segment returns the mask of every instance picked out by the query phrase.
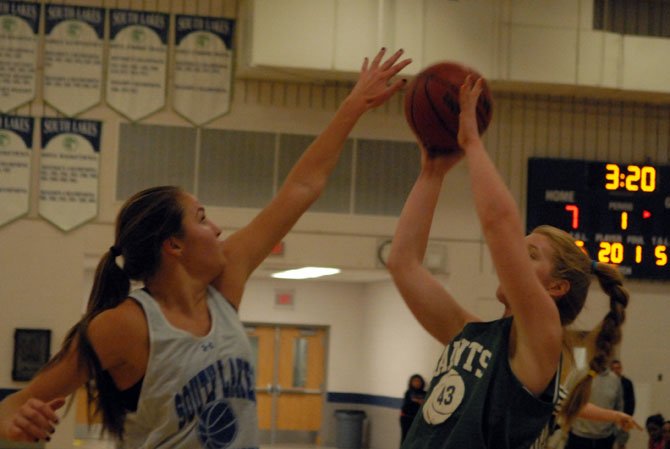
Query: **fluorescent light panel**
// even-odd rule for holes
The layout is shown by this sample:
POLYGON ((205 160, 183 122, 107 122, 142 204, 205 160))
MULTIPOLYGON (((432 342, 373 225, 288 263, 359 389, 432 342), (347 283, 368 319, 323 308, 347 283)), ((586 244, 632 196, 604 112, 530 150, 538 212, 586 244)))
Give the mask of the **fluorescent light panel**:
POLYGON ((302 268, 273 273, 271 276, 274 278, 287 279, 308 279, 315 278, 337 274, 341 271, 335 268, 321 267, 302 267, 302 268))

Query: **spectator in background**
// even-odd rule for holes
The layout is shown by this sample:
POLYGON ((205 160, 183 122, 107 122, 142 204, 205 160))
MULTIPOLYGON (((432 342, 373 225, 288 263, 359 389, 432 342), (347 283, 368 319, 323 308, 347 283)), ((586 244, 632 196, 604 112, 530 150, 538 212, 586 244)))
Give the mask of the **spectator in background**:
POLYGON ((656 414, 648 417, 646 421, 646 429, 649 435, 648 445, 648 449, 664 449, 663 432, 664 421, 664 417, 660 414, 656 414))
POLYGON ((425 380, 420 374, 415 374, 410 377, 408 384, 408 388, 404 395, 400 418, 401 432, 401 445, 404 440, 414 419, 425 399, 426 394, 425 387, 425 380))
MULTIPOLYGON (((612 422, 601 422, 580 418, 574 421, 571 427, 565 449, 611 449, 615 441, 616 425, 612 422)), ((609 369, 600 373, 590 370, 589 375, 593 377, 592 386, 589 398, 589 403, 605 409, 623 411, 623 391, 621 382, 616 374, 609 369)), ((581 377, 583 373, 577 375, 581 377)))
MULTIPOLYGON (((615 359, 610 363, 611 370, 617 375, 618 375, 621 381, 623 393, 623 412, 632 416, 635 410, 635 395, 632 381, 626 377, 622 375, 622 365, 621 361, 615 359)), ((615 449, 625 449, 629 438, 629 433, 622 429, 617 429, 615 432, 615 449)))

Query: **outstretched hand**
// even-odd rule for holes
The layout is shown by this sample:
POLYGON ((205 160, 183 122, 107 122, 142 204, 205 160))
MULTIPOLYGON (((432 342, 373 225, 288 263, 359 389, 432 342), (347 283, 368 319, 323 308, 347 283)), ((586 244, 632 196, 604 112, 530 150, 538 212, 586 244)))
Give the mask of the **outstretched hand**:
POLYGON ((467 148, 470 143, 480 139, 476 114, 478 100, 483 88, 483 78, 473 79, 472 75, 468 75, 460 88, 459 97, 460 108, 458 140, 459 146, 463 149, 467 148))
POLYGON ((615 424, 624 431, 628 431, 633 429, 642 430, 644 429, 640 424, 635 421, 633 417, 623 412, 618 412, 616 419, 615 424))
POLYGON ((22 405, 15 413, 8 428, 8 439, 15 441, 24 441, 35 442, 41 440, 50 440, 50 436, 55 430, 55 425, 59 424, 59 419, 55 412, 65 404, 65 398, 60 398, 47 402, 32 398, 22 405))
POLYGON ((382 62, 386 51, 383 47, 371 62, 365 57, 358 80, 351 92, 349 97, 360 99, 367 110, 381 105, 406 84, 406 79, 401 79, 391 83, 391 79, 406 66, 411 63, 411 59, 405 59, 398 62, 403 53, 402 49, 398 50, 390 57, 386 61, 382 62))

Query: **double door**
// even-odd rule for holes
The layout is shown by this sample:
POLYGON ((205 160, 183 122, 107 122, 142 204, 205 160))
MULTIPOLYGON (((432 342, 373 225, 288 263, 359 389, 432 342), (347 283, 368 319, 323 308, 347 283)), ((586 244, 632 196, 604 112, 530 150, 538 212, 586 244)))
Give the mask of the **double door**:
POLYGON ((256 390, 261 444, 290 443, 296 444, 300 443, 319 444, 319 433, 322 421, 322 410, 325 399, 325 368, 327 329, 322 327, 293 326, 258 324, 245 324, 256 360, 256 390))

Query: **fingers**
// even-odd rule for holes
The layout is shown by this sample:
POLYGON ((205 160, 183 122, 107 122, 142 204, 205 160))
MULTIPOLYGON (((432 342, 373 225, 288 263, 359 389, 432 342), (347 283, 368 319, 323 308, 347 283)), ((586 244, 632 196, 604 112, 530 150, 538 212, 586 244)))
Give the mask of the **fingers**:
POLYGON ((387 49, 382 48, 370 63, 367 57, 364 60, 361 72, 365 72, 369 70, 374 70, 378 69, 383 72, 390 71, 387 77, 392 77, 413 61, 409 58, 397 63, 400 57, 404 54, 404 50, 402 49, 397 50, 392 56, 382 63, 383 57, 387 49))
POLYGON ((460 89, 460 99, 467 100, 471 98, 477 99, 482 91, 484 84, 484 80, 481 76, 475 80, 474 79, 473 75, 469 74, 466 77, 460 89))
POLYGON ((471 90, 472 88, 472 79, 471 75, 467 75, 464 81, 460 87, 459 98, 464 99, 465 99, 471 90))
POLYGON ((621 417, 619 426, 624 430, 627 431, 632 429, 643 430, 643 428, 640 424, 636 422, 632 416, 622 413, 623 416, 621 417))
POLYGON ((475 79, 472 74, 468 74, 465 79, 460 89, 466 92, 479 93, 483 88, 483 78, 481 77, 475 79))
POLYGON ((366 57, 363 62, 360 75, 350 95, 362 104, 365 110, 367 110, 378 106, 389 99, 392 95, 403 87, 407 81, 403 79, 392 81, 392 78, 405 67, 412 62, 411 59, 399 60, 403 53, 402 49, 397 51, 384 62, 383 59, 386 49, 382 48, 371 62, 366 57))
POLYGON ((394 76, 413 61, 412 60, 411 58, 407 58, 394 65, 390 67, 389 72, 389 78, 394 76))
POLYGON ((386 47, 382 47, 378 53, 373 60, 371 66, 369 66, 373 69, 375 69, 380 66, 379 65, 386 51, 386 47))
POLYGON ((399 90, 407 84, 407 80, 405 79, 400 79, 391 84, 388 88, 387 91, 389 95, 390 96, 399 90))
POLYGON ((383 70, 387 70, 392 67, 404 52, 404 50, 403 49, 399 49, 388 59, 382 64, 381 69, 383 70))
POLYGON ((26 433, 19 427, 13 422, 9 425, 8 430, 7 437, 9 441, 35 442, 39 440, 38 438, 26 433))
POLYGON ((368 70, 369 60, 367 57, 365 57, 362 65, 361 70, 362 73, 367 71, 368 70))
MULTIPOLYGON (((49 405, 52 410, 53 411, 57 410, 64 406, 66 402, 65 398, 57 398, 50 402, 49 405)), ((54 413, 55 421, 58 423, 59 419, 54 413)))
POLYGON ((386 101, 398 91, 406 84, 407 80, 403 79, 396 81, 389 86, 384 86, 382 90, 375 94, 369 96, 367 100, 370 107, 376 107, 382 104, 386 101))
POLYGON ((18 416, 14 418, 9 430, 9 435, 12 440, 19 441, 25 441, 36 442, 41 440, 50 441, 50 436, 56 428, 51 427, 43 428, 33 422, 24 416, 18 416))
POLYGON ((476 81, 472 90, 473 94, 479 97, 479 94, 482 92, 484 84, 484 78, 480 77, 479 77, 476 81))
POLYGON ((14 417, 10 426, 10 436, 14 439, 24 441, 50 440, 50 436, 55 430, 55 425, 59 423, 59 419, 55 412, 59 408, 65 403, 64 399, 60 398, 47 403, 34 399, 28 400, 18 411, 14 417))
POLYGON ((44 409, 44 415, 48 418, 50 422, 57 424, 59 423, 59 418, 55 412, 57 410, 61 408, 67 401, 63 398, 58 398, 49 402, 44 409))
MULTIPOLYGON (((379 67, 380 72, 379 75, 388 82, 404 68, 413 61, 409 58, 405 59, 399 62, 397 62, 404 52, 404 49, 399 49, 387 60, 379 67)), ((407 83, 407 79, 402 79, 396 81, 388 86, 388 90, 384 93, 389 96, 399 90, 407 83)))

